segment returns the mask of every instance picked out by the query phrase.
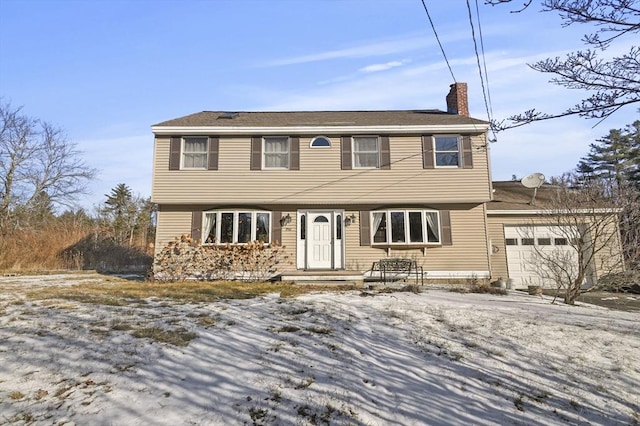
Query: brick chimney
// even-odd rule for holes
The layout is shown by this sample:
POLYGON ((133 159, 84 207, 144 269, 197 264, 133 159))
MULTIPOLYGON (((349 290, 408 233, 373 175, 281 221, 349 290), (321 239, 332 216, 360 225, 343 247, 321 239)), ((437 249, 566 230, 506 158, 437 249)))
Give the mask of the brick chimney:
POLYGON ((450 86, 450 91, 446 97, 447 109, 447 113, 457 114, 462 116, 469 117, 468 97, 467 92, 467 83, 455 83, 450 86))

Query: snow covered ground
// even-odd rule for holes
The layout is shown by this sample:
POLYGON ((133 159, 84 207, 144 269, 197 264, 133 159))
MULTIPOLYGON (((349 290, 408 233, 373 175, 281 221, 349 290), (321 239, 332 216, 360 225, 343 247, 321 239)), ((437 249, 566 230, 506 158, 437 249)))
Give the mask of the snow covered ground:
POLYGON ((550 299, 513 292, 506 296, 464 294, 428 289, 421 294, 364 292, 314 293, 292 298, 281 298, 276 294, 248 300, 232 300, 203 304, 186 304, 156 299, 122 306, 90 304, 64 300, 25 300, 24 291, 39 286, 78 284, 65 275, 33 278, 0 277, 0 424, 77 425, 461 425, 640 424, 640 314, 584 305, 572 307, 550 303, 550 299), (134 336, 134 329, 172 332, 194 338, 182 346, 134 336))

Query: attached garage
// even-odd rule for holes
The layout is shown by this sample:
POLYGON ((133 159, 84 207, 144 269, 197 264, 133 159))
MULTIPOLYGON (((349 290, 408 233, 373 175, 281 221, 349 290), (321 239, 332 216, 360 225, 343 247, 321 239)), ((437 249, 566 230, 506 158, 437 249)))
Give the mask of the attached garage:
POLYGON ((560 275, 564 284, 578 277, 579 255, 574 245, 578 235, 582 235, 585 262, 589 262, 583 286, 589 286, 596 283, 598 278, 612 272, 623 270, 624 266, 616 211, 607 209, 595 212, 587 206, 574 209, 573 216, 564 217, 565 213, 563 209, 552 209, 558 187, 546 184, 538 188, 536 197, 532 198, 533 190, 522 185, 519 181, 493 182, 493 200, 486 205, 487 213, 487 226, 491 252, 491 276, 492 280, 511 279, 514 287, 521 288, 530 285, 540 285, 546 287, 555 287, 560 275), (592 241, 594 229, 592 225, 595 220, 599 228, 595 235, 596 240, 592 241))
POLYGON ((541 285, 545 287, 554 287, 555 283, 552 277, 553 272, 541 258, 550 255, 560 260, 566 265, 576 265, 568 267, 577 269, 578 259, 577 251, 569 244, 571 237, 577 235, 577 230, 569 227, 536 225, 516 226, 504 225, 504 244, 506 256, 508 277, 513 280, 514 287, 524 287, 528 285, 541 285))

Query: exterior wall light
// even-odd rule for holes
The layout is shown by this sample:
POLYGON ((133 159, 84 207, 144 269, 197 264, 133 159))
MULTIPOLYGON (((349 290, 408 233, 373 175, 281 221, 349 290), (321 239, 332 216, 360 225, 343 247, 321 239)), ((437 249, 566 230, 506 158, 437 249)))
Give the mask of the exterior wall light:
POLYGON ((345 226, 349 226, 353 223, 355 223, 356 217, 353 213, 351 215, 345 218, 345 226))
POLYGON ((291 223, 291 218, 290 214, 287 214, 287 215, 280 218, 280 224, 281 226, 285 226, 291 223))

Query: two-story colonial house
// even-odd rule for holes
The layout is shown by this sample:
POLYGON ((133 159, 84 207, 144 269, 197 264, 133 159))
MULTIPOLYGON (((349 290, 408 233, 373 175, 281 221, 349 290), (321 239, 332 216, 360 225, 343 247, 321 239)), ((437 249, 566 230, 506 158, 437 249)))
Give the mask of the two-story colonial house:
POLYGON ((492 190, 487 144, 488 122, 469 117, 466 83, 455 83, 446 98, 447 111, 433 110, 248 112, 221 112, 205 111, 160 123, 152 127, 155 139, 152 199, 158 206, 156 248, 160 248, 177 236, 188 234, 203 244, 242 244, 250 241, 281 242, 287 249, 293 262, 281 270, 282 274, 312 275, 333 271, 360 274, 370 268, 373 262, 388 256, 411 258, 423 267, 429 278, 490 278, 490 253, 485 206, 491 199, 492 190))

